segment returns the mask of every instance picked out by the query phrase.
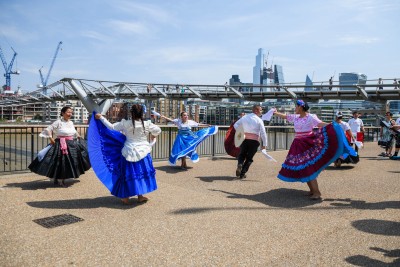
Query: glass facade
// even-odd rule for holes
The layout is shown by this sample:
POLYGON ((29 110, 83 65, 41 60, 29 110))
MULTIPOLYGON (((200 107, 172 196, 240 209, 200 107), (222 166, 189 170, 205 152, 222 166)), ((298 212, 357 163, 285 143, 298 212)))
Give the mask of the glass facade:
POLYGON ((278 65, 274 65, 274 83, 277 84, 283 84, 285 83, 284 79, 283 70, 282 66, 278 65))
POLYGON ((365 74, 359 73, 340 73, 339 76, 339 80, 340 90, 354 90, 354 87, 346 87, 346 85, 354 85, 358 84, 361 85, 365 85, 367 80, 367 76, 365 74))
POLYGON ((313 83, 309 76, 307 74, 305 83, 306 87, 305 86, 304 91, 313 91, 313 83))
MULTIPOLYGON (((254 85, 263 84, 262 76, 263 74, 263 70, 264 66, 265 58, 264 50, 261 48, 258 49, 258 53, 256 56, 255 65, 253 68, 253 83, 254 85)), ((262 88, 257 87, 253 87, 253 92, 260 92, 260 89, 262 88)))

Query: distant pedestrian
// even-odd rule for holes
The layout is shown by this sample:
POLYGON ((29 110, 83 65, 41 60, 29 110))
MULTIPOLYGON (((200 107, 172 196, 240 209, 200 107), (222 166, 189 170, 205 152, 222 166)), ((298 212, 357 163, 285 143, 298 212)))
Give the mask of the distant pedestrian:
POLYGON ((379 78, 378 81, 378 85, 379 85, 378 89, 381 90, 383 89, 383 85, 382 87, 383 82, 382 78, 379 78))
MULTIPOLYGON (((348 142, 344 145, 348 146, 352 143, 353 137, 350 126, 348 123, 343 121, 343 114, 339 111, 336 112, 335 120, 337 124, 341 127, 345 134, 346 140, 348 142)), ((354 163, 354 164, 358 163, 359 159, 358 154, 357 156, 353 156, 346 154, 340 156, 336 161, 335 159, 334 166, 336 167, 340 167, 342 163, 354 163)))
POLYGON ((391 154, 393 147, 393 140, 395 140, 395 135, 392 129, 395 124, 396 126, 396 121, 392 119, 393 114, 390 112, 386 112, 385 115, 385 119, 380 122, 380 127, 381 125, 380 132, 380 136, 381 146, 385 147, 385 152, 379 155, 382 156, 386 157, 390 157, 393 155, 391 154))
POLYGON ((44 150, 42 154, 35 158, 33 162, 27 167, 34 173, 54 179, 54 184, 58 184, 66 188, 65 179, 72 178, 77 178, 91 168, 91 166, 86 146, 77 131, 71 119, 73 112, 71 107, 66 106, 61 109, 61 118, 57 120, 41 132, 39 136, 50 139, 50 145, 44 150))
POLYGON ((260 117, 262 114, 262 107, 259 105, 254 105, 252 109, 252 113, 246 115, 240 118, 234 125, 235 131, 242 130, 244 134, 245 138, 240 146, 240 152, 238 156, 238 161, 236 171, 236 178, 241 179, 246 178, 246 174, 248 171, 250 166, 253 162, 253 158, 257 151, 260 144, 260 138, 262 141, 262 149, 267 149, 267 137, 265 127, 263 122, 260 117))
POLYGON ((353 111, 353 118, 351 118, 348 122, 348 123, 350 126, 351 131, 353 135, 352 144, 354 144, 355 148, 355 151, 358 152, 358 148, 354 141, 357 141, 364 142, 363 138, 364 132, 364 125, 362 119, 358 118, 360 117, 360 113, 357 111, 353 111))

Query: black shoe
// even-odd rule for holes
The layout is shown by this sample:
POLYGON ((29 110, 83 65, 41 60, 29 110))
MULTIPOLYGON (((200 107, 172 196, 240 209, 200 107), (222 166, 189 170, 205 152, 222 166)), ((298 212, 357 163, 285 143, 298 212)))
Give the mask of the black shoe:
POLYGON ((236 177, 240 177, 241 175, 241 173, 243 165, 242 164, 238 164, 236 171, 236 177))
POLYGON ((246 174, 241 174, 243 175, 240 175, 239 179, 245 179, 247 177, 246 174))

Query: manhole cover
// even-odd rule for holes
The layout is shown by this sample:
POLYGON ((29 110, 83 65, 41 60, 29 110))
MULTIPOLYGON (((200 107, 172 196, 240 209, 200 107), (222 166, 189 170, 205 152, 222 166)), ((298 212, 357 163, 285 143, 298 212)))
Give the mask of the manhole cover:
POLYGON ((34 220, 33 221, 42 226, 46 228, 53 228, 74 223, 81 221, 83 221, 83 219, 70 214, 60 214, 62 215, 58 215, 34 220))

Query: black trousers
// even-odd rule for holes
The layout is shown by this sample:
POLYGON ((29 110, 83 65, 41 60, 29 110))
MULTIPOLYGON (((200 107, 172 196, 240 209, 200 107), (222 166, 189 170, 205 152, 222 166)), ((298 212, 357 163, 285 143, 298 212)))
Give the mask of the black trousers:
POLYGON ((260 144, 259 142, 255 140, 245 139, 241 145, 240 148, 240 152, 238 158, 238 164, 242 164, 242 168, 241 175, 245 174, 248 170, 253 161, 253 158, 256 153, 258 148, 260 144))

